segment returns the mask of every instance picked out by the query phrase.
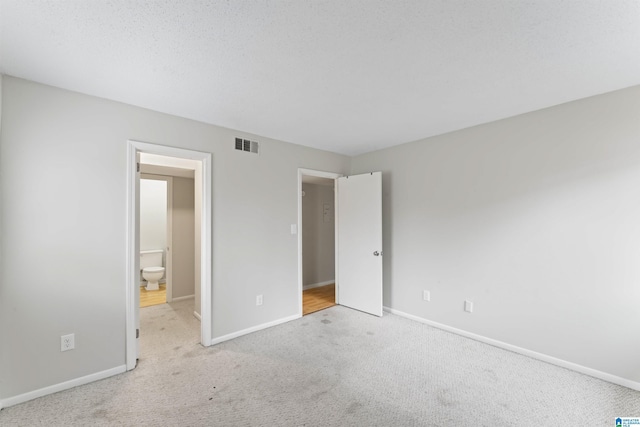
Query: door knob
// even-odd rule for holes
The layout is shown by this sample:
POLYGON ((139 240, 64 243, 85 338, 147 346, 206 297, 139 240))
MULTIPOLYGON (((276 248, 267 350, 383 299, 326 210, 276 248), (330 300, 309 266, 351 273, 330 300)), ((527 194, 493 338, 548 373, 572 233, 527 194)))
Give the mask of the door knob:
POLYGON ((373 254, 374 256, 378 256, 382 255, 382 253, 377 251, 374 251, 373 254))

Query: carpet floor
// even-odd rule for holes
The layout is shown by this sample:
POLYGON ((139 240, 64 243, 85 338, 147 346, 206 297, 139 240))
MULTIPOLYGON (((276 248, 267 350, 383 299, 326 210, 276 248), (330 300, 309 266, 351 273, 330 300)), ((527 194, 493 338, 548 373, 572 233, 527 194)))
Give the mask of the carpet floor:
POLYGON ((617 416, 640 416, 640 393, 632 390, 452 334, 390 314, 378 318, 339 306, 314 313, 297 320, 206 348, 199 345, 199 323, 193 316, 193 299, 142 309, 141 357, 136 370, 7 408, 0 412, 0 426, 91 426, 111 425, 134 426, 475 426, 614 426, 617 416))

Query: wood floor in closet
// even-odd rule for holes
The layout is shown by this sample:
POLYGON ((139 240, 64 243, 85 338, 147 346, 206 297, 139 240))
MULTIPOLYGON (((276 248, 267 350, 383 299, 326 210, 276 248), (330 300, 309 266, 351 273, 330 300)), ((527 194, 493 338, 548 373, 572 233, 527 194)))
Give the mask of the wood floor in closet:
POLYGON ((324 286, 310 289, 303 291, 303 315, 309 314, 335 305, 335 284, 331 284, 324 286))

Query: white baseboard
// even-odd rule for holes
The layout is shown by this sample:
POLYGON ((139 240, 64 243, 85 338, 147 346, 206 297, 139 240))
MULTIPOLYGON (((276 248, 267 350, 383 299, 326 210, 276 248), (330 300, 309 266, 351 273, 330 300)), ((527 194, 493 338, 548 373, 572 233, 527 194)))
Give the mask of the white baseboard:
POLYGON ((191 299, 195 298, 195 295, 191 294, 193 295, 190 295, 179 297, 172 298, 172 301, 170 302, 175 302, 184 300, 191 299))
POLYGON ((195 317, 200 321, 201 321, 201 317, 200 314, 195 311, 193 313, 194 317, 195 317))
POLYGON ((249 328, 236 332, 219 337, 211 339, 211 345, 213 345, 226 341, 261 330, 268 328, 297 319, 301 317, 298 313, 295 315, 291 316, 249 328))
POLYGON ((320 282, 312 284, 308 284, 303 286, 303 290, 307 290, 310 289, 324 286, 332 284, 336 283, 335 282, 335 280, 332 280, 328 281, 320 282))
POLYGON ((117 367, 78 378, 43 388, 15 396, 0 400, 0 409, 22 403, 47 395, 72 388, 78 386, 83 385, 106 378, 122 373, 126 372, 126 365, 122 365, 117 367))
POLYGON ((584 374, 599 379, 635 390, 640 391, 640 383, 580 365, 550 356, 493 339, 426 319, 397 310, 385 306, 383 311, 425 324, 449 332, 503 349, 527 356, 532 358, 584 374))

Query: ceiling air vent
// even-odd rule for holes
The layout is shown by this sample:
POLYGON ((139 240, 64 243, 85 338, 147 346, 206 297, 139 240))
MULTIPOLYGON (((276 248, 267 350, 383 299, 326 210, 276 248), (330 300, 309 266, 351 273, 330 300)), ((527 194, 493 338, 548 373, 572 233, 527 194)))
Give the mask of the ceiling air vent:
POLYGON ((257 154, 259 153, 259 143, 256 141, 251 141, 247 139, 235 138, 235 149, 238 150, 252 153, 257 154))

